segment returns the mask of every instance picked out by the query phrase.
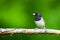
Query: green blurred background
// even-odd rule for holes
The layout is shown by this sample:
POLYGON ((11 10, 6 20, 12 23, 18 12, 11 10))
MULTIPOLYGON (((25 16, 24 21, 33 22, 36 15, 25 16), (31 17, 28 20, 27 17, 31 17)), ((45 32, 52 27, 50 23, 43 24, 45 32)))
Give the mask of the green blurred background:
MULTIPOLYGON (((36 26, 34 22, 34 18, 32 14, 32 13, 37 11, 42 14, 43 17, 46 23, 46 28, 53 29, 60 29, 60 0, 0 0, 0 28, 36 28, 36 26)), ((60 35, 52 34, 30 34, 32 35, 28 34, 13 34, 11 37, 10 34, 6 35, 1 35, 0 33, 0 40, 60 40, 60 35)))

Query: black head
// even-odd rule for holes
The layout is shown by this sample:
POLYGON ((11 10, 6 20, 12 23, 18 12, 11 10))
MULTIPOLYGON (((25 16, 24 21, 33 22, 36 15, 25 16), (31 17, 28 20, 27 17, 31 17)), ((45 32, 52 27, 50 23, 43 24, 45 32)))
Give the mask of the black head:
POLYGON ((35 17, 35 21, 37 21, 41 20, 41 14, 40 14, 37 12, 33 13, 33 14, 35 17))

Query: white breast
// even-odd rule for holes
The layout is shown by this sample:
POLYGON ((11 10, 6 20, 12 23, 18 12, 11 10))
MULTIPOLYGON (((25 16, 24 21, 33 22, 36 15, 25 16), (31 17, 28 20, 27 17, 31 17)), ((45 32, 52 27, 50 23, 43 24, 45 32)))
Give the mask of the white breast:
POLYGON ((39 27, 41 27, 45 26, 45 23, 42 17, 41 20, 37 21, 35 21, 36 25, 39 27))

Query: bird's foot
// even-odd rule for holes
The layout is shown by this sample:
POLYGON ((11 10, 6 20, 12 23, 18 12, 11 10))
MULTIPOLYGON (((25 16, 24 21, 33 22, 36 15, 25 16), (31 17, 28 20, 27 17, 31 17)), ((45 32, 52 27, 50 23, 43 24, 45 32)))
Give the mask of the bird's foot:
POLYGON ((47 29, 44 29, 45 33, 47 33, 47 29))

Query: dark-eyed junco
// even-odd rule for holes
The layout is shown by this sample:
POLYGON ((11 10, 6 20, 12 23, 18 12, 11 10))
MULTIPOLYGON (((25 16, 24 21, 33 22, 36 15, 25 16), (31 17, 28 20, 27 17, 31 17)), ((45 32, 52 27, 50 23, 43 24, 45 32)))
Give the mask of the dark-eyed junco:
POLYGON ((38 28, 45 29, 46 29, 45 26, 45 22, 42 16, 40 16, 42 15, 37 12, 33 13, 33 14, 35 17, 35 24, 36 24, 38 28))

